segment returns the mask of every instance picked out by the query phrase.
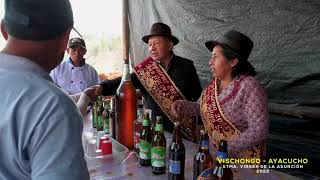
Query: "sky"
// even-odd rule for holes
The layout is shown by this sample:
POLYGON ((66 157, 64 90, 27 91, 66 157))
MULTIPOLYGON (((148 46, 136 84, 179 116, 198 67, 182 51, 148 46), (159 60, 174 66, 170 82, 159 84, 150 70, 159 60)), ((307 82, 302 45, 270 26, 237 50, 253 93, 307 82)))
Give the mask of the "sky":
POLYGON ((93 34, 101 32, 105 32, 112 35, 121 35, 122 18, 121 13, 122 15, 121 6, 121 0, 89 0, 91 1, 85 0, 70 0, 73 9, 74 15, 74 20, 75 24, 74 27, 81 33, 93 34))
MULTIPOLYGON (((70 0, 72 7, 74 15, 74 20, 75 24, 74 27, 82 34, 95 34, 103 32, 112 35, 121 35, 122 31, 121 29, 122 25, 122 12, 121 8, 122 8, 121 0, 89 0, 91 1, 85 0, 70 0)), ((0 19, 2 19, 4 15, 4 0, 0 0, 0 19)), ((4 41, 2 37, 0 39, 0 48, 2 48, 4 41)), ((70 35, 74 34, 74 32, 70 35)))

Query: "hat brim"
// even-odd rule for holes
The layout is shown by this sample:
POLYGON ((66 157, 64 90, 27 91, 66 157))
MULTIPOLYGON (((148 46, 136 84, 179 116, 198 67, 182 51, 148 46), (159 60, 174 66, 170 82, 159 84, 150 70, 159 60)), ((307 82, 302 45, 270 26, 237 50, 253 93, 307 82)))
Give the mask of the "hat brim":
POLYGON ((212 52, 214 47, 217 45, 223 46, 230 49, 231 50, 240 57, 241 57, 233 48, 228 45, 224 43, 219 42, 219 41, 212 40, 210 41, 205 42, 205 46, 212 52))
POLYGON ((67 48, 72 48, 77 46, 82 48, 86 50, 86 47, 82 45, 78 44, 73 44, 71 45, 67 48))
POLYGON ((250 66, 252 66, 250 62, 249 63, 246 57, 246 59, 241 57, 234 49, 226 44, 220 42, 218 41, 213 40, 205 42, 205 45, 207 48, 208 49, 212 52, 214 47, 217 45, 223 46, 228 48, 235 53, 238 57, 239 58, 246 62, 247 64, 248 62, 250 66))
POLYGON ((179 42, 178 38, 176 38, 176 37, 172 35, 158 34, 149 34, 151 35, 147 35, 142 37, 142 41, 146 43, 147 45, 148 43, 148 41, 150 37, 155 36, 161 36, 168 37, 170 41, 172 41, 174 46, 178 44, 179 42))
POLYGON ((207 50, 208 48, 210 52, 211 51, 212 52, 214 47, 217 45, 223 45, 225 44, 221 44, 221 43, 217 41, 212 40, 210 41, 206 41, 205 44, 206 48, 207 46, 207 50))

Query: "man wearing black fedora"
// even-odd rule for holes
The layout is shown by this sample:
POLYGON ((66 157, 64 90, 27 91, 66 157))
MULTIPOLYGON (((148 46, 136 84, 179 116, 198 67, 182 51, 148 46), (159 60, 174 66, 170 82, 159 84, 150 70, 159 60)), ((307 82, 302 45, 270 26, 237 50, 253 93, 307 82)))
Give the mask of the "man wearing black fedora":
MULTIPOLYGON (((170 114, 170 105, 175 98, 193 101, 197 101, 201 93, 202 89, 194 64, 191 60, 175 55, 173 51, 174 46, 179 43, 179 39, 172 35, 170 27, 163 23, 159 22, 153 24, 148 35, 142 37, 142 39, 148 46, 150 56, 134 67, 134 72, 131 76, 131 79, 135 88, 140 89, 146 102, 146 108, 151 109, 152 111, 152 120, 155 120, 155 116, 162 116, 164 120, 164 129, 167 131, 173 131, 173 121, 179 121, 170 114), (152 76, 146 76, 146 74, 152 74, 152 76)), ((102 95, 110 95, 115 94, 116 90, 120 83, 120 78, 113 80, 106 80, 101 83, 103 90, 102 95)), ((196 125, 189 125, 185 134, 190 140, 194 140, 191 134, 193 132, 192 128, 196 125)), ((191 123, 191 121, 185 120, 183 124, 191 123)))

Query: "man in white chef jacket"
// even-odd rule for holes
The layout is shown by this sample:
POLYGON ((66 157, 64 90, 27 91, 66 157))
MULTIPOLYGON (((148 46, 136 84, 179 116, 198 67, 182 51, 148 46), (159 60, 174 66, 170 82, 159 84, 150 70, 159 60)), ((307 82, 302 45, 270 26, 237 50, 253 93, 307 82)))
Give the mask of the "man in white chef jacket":
POLYGON ((90 65, 85 62, 86 60, 84 57, 87 51, 85 41, 81 38, 71 38, 68 43, 67 51, 70 56, 54 69, 51 71, 50 75, 52 78, 54 83, 59 86, 69 94, 71 95, 79 93, 83 91, 87 88, 97 84, 100 82, 98 74, 96 70, 90 65))

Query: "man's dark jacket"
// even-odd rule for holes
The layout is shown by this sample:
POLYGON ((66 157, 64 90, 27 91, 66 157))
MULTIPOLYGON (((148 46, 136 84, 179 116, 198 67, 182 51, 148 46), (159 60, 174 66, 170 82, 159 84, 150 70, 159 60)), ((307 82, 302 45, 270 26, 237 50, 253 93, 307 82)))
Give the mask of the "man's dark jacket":
MULTIPOLYGON (((175 55, 173 53, 169 68, 167 71, 167 73, 173 81, 182 94, 190 101, 197 101, 201 94, 202 88, 194 65, 192 61, 175 55)), ((151 109, 152 111, 152 121, 155 122, 155 116, 163 116, 164 128, 165 130, 171 132, 173 131, 173 124, 163 112, 157 104, 152 97, 145 89, 137 77, 133 72, 131 75, 131 80, 135 88, 140 90, 145 100, 146 108, 151 109)), ((114 95, 121 81, 121 77, 115 79, 102 81, 100 84, 102 85, 103 89, 102 95, 106 96, 109 95, 114 95)))

